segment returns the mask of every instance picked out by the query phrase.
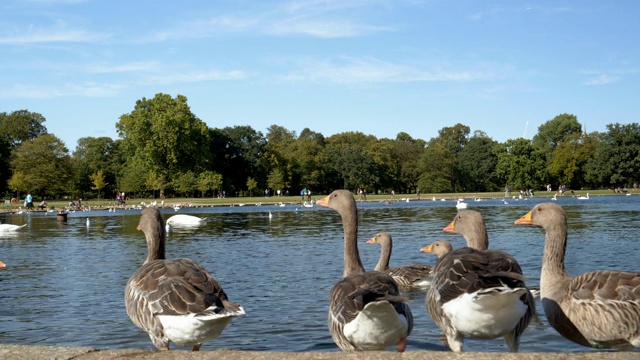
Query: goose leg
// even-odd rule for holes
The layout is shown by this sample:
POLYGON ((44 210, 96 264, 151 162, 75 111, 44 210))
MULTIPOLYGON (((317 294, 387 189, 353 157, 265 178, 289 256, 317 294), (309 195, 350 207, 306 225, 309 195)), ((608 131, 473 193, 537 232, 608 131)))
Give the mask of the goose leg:
POLYGON ((192 351, 199 351, 202 344, 197 344, 192 347, 192 351))
POLYGON ((404 352, 406 348, 406 338, 402 338, 398 341, 397 346, 397 352, 404 352))

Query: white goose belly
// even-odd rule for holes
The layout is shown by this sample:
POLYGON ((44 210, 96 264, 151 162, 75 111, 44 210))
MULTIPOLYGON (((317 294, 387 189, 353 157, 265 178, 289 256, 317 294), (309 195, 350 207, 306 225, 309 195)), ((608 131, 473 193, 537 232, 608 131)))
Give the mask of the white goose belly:
POLYGON ((512 331, 527 311, 527 306, 519 298, 526 292, 525 288, 512 289, 506 288, 499 288, 486 289, 470 294, 466 293, 446 303, 442 306, 445 315, 457 331, 471 337, 483 339, 493 339, 512 331))
POLYGON ((198 316, 194 314, 174 316, 162 315, 158 317, 164 329, 165 336, 174 343, 181 346, 193 346, 218 337, 227 325, 232 320, 232 316, 198 316))
POLYGON ((389 303, 385 301, 368 303, 355 319, 344 325, 343 332, 346 338, 357 348, 361 350, 381 350, 392 344, 397 344, 400 339, 407 337, 408 325, 407 319, 402 315, 396 312, 395 308, 389 303))

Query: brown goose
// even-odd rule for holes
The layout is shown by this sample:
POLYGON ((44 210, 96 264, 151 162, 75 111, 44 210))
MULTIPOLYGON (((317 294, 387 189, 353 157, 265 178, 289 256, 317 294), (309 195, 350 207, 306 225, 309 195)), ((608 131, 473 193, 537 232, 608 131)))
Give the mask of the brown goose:
POLYGON ((335 284, 330 294, 329 327, 333 341, 344 351, 363 350, 381 350, 395 343, 399 353, 405 350, 407 338, 413 327, 412 313, 405 299, 399 296, 398 286, 388 274, 376 271, 365 272, 359 254, 357 244, 357 211, 355 199, 349 190, 336 190, 324 198, 317 201, 317 205, 330 208, 337 211, 341 215, 344 232, 344 267, 343 278, 335 284))
POLYGON ((149 207, 142 210, 140 222, 137 228, 145 233, 148 249, 148 256, 143 264, 128 281, 125 290, 125 304, 127 313, 135 325, 147 332, 153 343, 158 349, 169 350, 169 342, 182 346, 192 346, 192 351, 198 351, 203 342, 217 338, 233 317, 244 315, 244 308, 234 303, 230 302, 218 282, 203 268, 192 260, 187 259, 165 260, 165 229, 163 220, 157 208, 149 207))
POLYGON ((542 305, 549 323, 564 337, 576 343, 590 347, 640 347, 640 273, 619 271, 595 271, 584 273, 573 278, 568 275, 564 266, 564 260, 567 242, 567 222, 565 213, 561 206, 550 202, 536 205, 525 215, 514 222, 519 225, 536 225, 542 227, 546 232, 540 280, 542 305))
POLYGON ((379 232, 375 236, 366 242, 369 244, 379 244, 381 247, 381 252, 379 260, 374 270, 384 272, 390 275, 402 290, 409 290, 425 288, 429 286, 431 278, 431 266, 420 264, 415 264, 389 268, 389 261, 391 256, 393 244, 392 236, 387 232, 379 232))
POLYGON ((425 247, 424 247, 419 251, 429 253, 436 255, 440 259, 453 250, 452 245, 448 241, 442 240, 438 240, 433 243, 425 247))
MULTIPOLYGON (((450 224, 443 229, 443 232, 453 234, 459 234, 465 239, 467 246, 482 251, 487 251, 489 246, 489 242, 487 230, 481 213, 475 210, 464 210, 458 212, 450 224)), ((503 259, 502 267, 521 273, 523 273, 516 259, 506 252, 497 249, 488 250, 496 253, 496 259, 503 259)), ((527 286, 534 297, 539 296, 539 286, 527 286)))
MULTIPOLYGON (((467 247, 443 253, 433 270, 432 284, 427 293, 426 301, 429 314, 443 332, 452 351, 460 353, 463 349, 464 336, 481 339, 492 339, 503 336, 511 352, 518 351, 520 337, 535 313, 535 306, 533 297, 525 285, 520 267, 514 259, 504 252, 497 250, 486 250, 487 243, 486 232, 483 222, 481 228, 476 223, 475 232, 481 233, 474 237, 469 232, 469 244, 486 249, 479 250, 473 247, 467 247), (482 230, 485 232, 483 240, 482 230)), ((475 211, 468 210, 458 212, 451 225, 458 231, 466 227, 463 219, 470 218, 477 219, 475 211), (465 218, 464 214, 474 214, 465 218)))

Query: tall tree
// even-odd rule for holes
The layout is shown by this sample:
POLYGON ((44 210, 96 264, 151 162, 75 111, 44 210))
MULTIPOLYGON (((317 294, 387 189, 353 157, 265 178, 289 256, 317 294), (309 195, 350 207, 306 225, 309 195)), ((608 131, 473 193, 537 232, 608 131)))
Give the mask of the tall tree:
POLYGON ((94 184, 92 184, 91 175, 101 171, 105 179, 105 198, 107 191, 113 192, 117 189, 113 187, 116 183, 117 167, 119 164, 113 161, 118 157, 115 153, 115 143, 110 137, 83 137, 78 140, 76 148, 73 153, 74 171, 74 185, 80 196, 84 197, 86 192, 89 192, 94 184))
POLYGON ((222 129, 212 129, 210 148, 214 158, 212 169, 223 176, 223 186, 226 191, 234 194, 243 190, 246 180, 249 176, 254 177, 260 186, 266 186, 266 177, 264 161, 264 156, 266 145, 266 141, 262 133, 249 126, 237 126, 233 127, 226 127, 222 129))
POLYGON ((421 157, 419 162, 419 166, 421 173, 418 183, 419 188, 425 192, 439 193, 446 192, 450 192, 454 191, 453 187, 455 166, 455 158, 444 144, 435 142, 427 147, 421 157))
POLYGON ((128 161, 134 158, 139 159, 144 168, 139 170, 147 172, 153 171, 161 175, 169 181, 173 180, 174 175, 190 171, 200 171, 209 169, 210 154, 206 144, 209 144, 209 130, 205 123, 192 113, 187 103, 187 98, 181 94, 174 98, 166 94, 159 93, 152 99, 143 98, 137 101, 134 109, 131 113, 122 115, 116 126, 119 135, 122 139, 122 146, 128 157, 128 161))
POLYGON ((54 197, 69 193, 71 186, 71 181, 72 167, 67 148, 61 140, 55 136, 50 134, 45 134, 35 139, 26 141, 17 146, 13 152, 11 164, 14 174, 19 173, 23 176, 29 190, 41 197, 54 197))
POLYGON ((601 141, 598 145, 594 158, 589 162, 588 169, 588 178, 597 180, 604 186, 630 186, 633 182, 637 181, 640 173, 640 124, 636 123, 624 124, 615 123, 607 125, 607 131, 600 136, 601 141))
POLYGON ((497 142, 488 137, 483 131, 476 131, 458 155, 458 161, 457 166, 460 179, 460 183, 464 191, 471 192, 499 191, 501 187, 496 175, 495 170, 497 163, 497 157, 494 152, 494 148, 497 142))
POLYGON ((10 163, 11 155, 16 146, 26 141, 34 139, 46 133, 47 129, 43 124, 46 120, 41 114, 24 110, 20 110, 9 113, 4 112, 0 113, 0 194, 7 190, 7 181, 11 178, 10 163))
POLYGON ((6 112, 0 113, 0 135, 1 139, 9 144, 12 148, 26 141, 34 139, 42 135, 47 133, 47 129, 43 124, 46 120, 41 114, 24 110, 20 110, 7 114, 6 112))
POLYGON ((540 189, 544 187, 544 175, 546 171, 544 156, 535 150, 529 140, 522 138, 508 141, 495 147, 494 151, 497 157, 496 173, 503 185, 512 187, 517 190, 540 189))
POLYGON ((538 133, 533 138, 532 146, 537 149, 549 160, 554 149, 568 136, 575 134, 580 134, 582 131, 582 127, 575 115, 563 113, 546 122, 538 127, 538 133))
POLYGON ((322 191, 326 192, 325 181, 327 170, 327 160, 325 151, 326 141, 323 135, 305 128, 291 146, 291 158, 294 163, 291 168, 293 169, 291 187, 297 190, 304 188, 311 189, 315 192, 322 191))

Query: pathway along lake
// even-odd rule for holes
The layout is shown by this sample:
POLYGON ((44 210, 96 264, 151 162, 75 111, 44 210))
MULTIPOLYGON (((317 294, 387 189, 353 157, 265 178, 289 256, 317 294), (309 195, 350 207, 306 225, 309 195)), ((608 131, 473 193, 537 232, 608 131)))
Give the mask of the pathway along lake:
MULTIPOLYGON (((198 262, 212 273, 232 300, 246 308, 246 316, 234 319, 219 338, 203 345, 202 350, 223 349, 270 351, 340 351, 331 340, 327 326, 328 295, 343 271, 343 231, 339 214, 319 206, 247 206, 170 209, 162 209, 164 220, 175 214, 188 214, 209 218, 198 228, 174 228, 168 233, 167 258, 188 257, 198 262)), ((140 210, 81 212, 70 214, 66 223, 56 221, 55 214, 0 214, 0 222, 27 226, 15 235, 0 234, 0 258, 8 267, 0 271, 0 343, 95 347, 101 349, 154 348, 147 335, 132 324, 124 310, 123 293, 126 282, 144 260, 147 252, 144 235, 136 230, 140 210)), ((563 196, 557 200, 568 214, 569 234, 566 268, 571 276, 590 270, 612 269, 639 271, 640 239, 640 195, 627 196, 599 196, 586 200, 563 196)), ((462 237, 441 232, 457 212, 454 201, 421 200, 388 204, 381 202, 359 203, 359 250, 366 269, 374 269, 381 247, 364 243, 380 230, 393 234, 394 246, 391 265, 435 262, 435 256, 418 252, 420 248, 438 239, 448 239, 457 248, 465 245, 462 237)), ((518 259, 530 285, 538 285, 544 235, 542 228, 512 224, 535 204, 550 200, 550 196, 537 196, 527 199, 509 199, 506 205, 500 198, 477 201, 467 200, 470 208, 482 212, 488 229, 491 248, 503 249, 518 259)), ((521 338, 520 352, 555 352, 594 351, 565 340, 549 326, 538 302, 539 321, 533 321, 521 338)), ((426 312, 423 292, 408 293, 415 322, 406 350, 449 350, 444 345, 440 331, 426 312)), ((503 339, 482 340, 465 339, 465 351, 508 351, 503 339)))

